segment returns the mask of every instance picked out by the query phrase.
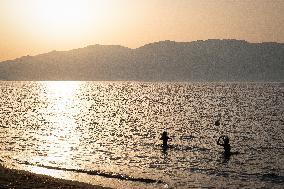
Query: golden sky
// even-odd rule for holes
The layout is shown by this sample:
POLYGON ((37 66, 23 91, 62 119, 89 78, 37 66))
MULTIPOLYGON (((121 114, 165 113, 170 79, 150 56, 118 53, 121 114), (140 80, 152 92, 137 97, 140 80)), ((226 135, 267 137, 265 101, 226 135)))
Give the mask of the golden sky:
POLYGON ((132 48, 136 48, 147 43, 163 40, 190 41, 212 39, 226 39, 230 38, 246 40, 250 42, 262 42, 267 41, 284 42, 284 0, 0 0, 0 61, 11 59, 26 55, 34 55, 55 50, 66 50, 83 47, 94 44, 113 44, 126 46, 132 48))

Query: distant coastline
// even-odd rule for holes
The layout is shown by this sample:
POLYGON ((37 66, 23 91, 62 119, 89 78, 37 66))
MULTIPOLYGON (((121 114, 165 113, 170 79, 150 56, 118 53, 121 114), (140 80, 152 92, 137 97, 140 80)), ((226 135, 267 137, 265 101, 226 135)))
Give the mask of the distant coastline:
POLYGON ((19 81, 23 80, 42 81, 62 80, 73 81, 126 81, 191 82, 284 82, 284 44, 274 42, 252 43, 242 40, 227 39, 227 40, 210 39, 190 42, 163 41, 151 43, 135 49, 132 49, 117 45, 94 45, 68 51, 55 51, 35 56, 25 56, 14 60, 4 61, 0 63, 0 80, 14 80, 19 81))

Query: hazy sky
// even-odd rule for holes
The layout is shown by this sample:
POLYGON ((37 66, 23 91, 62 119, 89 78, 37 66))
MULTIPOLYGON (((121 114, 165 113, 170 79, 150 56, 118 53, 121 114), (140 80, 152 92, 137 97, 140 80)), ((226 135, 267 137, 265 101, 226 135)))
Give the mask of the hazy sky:
POLYGON ((150 42, 163 40, 188 41, 211 39, 215 38, 224 39, 230 38, 239 39, 243 39, 252 42, 275 41, 284 43, 284 0, 0 0, 0 61, 4 60, 11 59, 25 55, 33 55, 46 52, 53 50, 68 50, 94 44, 117 44, 133 48, 135 48, 150 42))

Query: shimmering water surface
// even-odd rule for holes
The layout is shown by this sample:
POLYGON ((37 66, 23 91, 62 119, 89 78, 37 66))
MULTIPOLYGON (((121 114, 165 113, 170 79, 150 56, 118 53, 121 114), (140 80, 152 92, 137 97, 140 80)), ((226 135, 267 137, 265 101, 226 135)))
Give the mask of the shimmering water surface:
POLYGON ((0 84, 0 158, 6 166, 27 170, 37 173, 42 173, 58 177, 118 188, 197 188, 220 187, 237 188, 241 187, 258 188, 262 187, 273 188, 282 188, 284 183, 284 83, 150 83, 128 82, 2 82, 0 84), (222 147, 216 145, 217 138, 223 134, 229 135, 232 151, 238 151, 239 155, 233 155, 229 158, 224 158, 222 154, 222 147), (168 151, 161 150, 160 135, 166 129, 172 139, 168 151), (215 126, 214 122, 221 115, 221 126, 215 126))

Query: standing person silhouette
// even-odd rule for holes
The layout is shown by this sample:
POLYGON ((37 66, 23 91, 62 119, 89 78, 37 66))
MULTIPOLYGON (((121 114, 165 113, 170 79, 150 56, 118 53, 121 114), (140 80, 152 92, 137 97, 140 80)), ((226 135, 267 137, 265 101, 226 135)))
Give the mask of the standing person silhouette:
POLYGON ((161 138, 159 139, 163 141, 163 146, 162 144, 163 149, 167 149, 169 147, 168 144, 168 140, 172 140, 168 135, 168 134, 165 130, 162 134, 161 138))
POLYGON ((162 144, 163 149, 167 149, 169 147, 168 144, 168 140, 172 140, 171 139, 168 135, 166 131, 165 130, 162 134, 161 138, 159 139, 163 141, 163 146, 162 144))
POLYGON ((231 151, 231 148, 229 142, 229 137, 224 135, 220 136, 217 142, 217 145, 223 146, 224 150, 224 155, 226 156, 230 156, 231 154, 230 149, 231 151))

